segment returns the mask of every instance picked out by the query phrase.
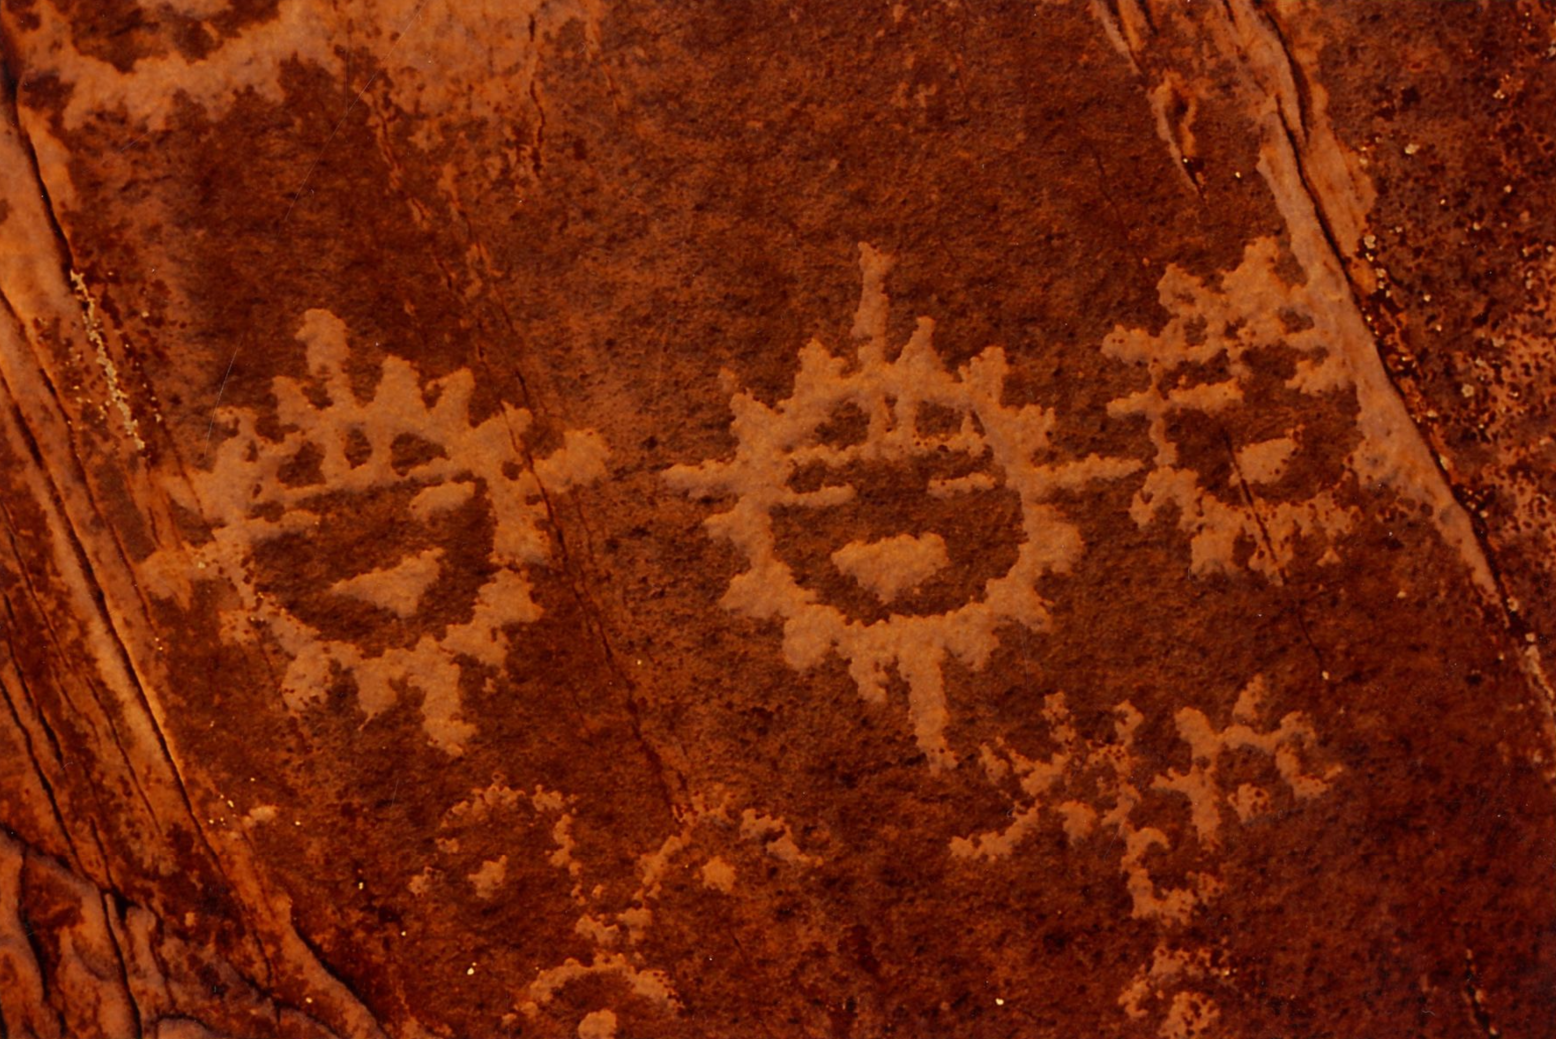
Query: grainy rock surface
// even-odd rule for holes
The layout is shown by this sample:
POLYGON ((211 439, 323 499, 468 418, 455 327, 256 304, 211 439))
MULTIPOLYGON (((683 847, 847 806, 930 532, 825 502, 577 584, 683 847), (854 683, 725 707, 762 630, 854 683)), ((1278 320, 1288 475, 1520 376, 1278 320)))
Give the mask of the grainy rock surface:
POLYGON ((0 1034, 19 1037, 1142 1037, 1556 1036, 1556 827, 1551 689, 1541 659, 1556 631, 1556 176, 1556 11, 1548 5, 1083 2, 732 3, 727 0, 0 0, 0 522, 0 1034))

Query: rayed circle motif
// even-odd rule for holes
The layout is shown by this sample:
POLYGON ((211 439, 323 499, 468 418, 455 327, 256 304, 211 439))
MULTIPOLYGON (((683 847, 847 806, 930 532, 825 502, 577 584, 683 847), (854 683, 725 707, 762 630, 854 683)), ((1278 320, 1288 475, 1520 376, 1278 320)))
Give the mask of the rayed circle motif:
MULTIPOLYGON (((932 346, 934 322, 923 316, 895 359, 888 359, 886 275, 890 258, 861 242, 864 285, 851 334, 860 344, 852 366, 814 339, 801 350, 792 396, 770 407, 743 391, 730 400, 737 446, 734 458, 673 467, 664 474, 673 486, 700 498, 733 497, 735 504, 705 521, 709 534, 733 543, 749 561, 749 569, 733 577, 722 604, 757 619, 782 618, 784 660, 798 671, 818 665, 833 651, 845 660, 862 695, 870 702, 884 702, 889 669, 895 667, 908 686, 911 723, 919 747, 936 769, 955 765, 944 734, 948 718, 942 665, 952 656, 974 670, 984 667, 1005 624, 1045 631, 1050 622, 1048 605, 1035 588, 1045 574, 1067 571, 1084 550, 1080 532, 1049 499, 1056 493, 1131 474, 1141 466, 1137 460, 1092 456, 1072 461, 1052 460, 1055 412, 1039 405, 1009 406, 1002 401, 1008 363, 1002 348, 989 347, 954 374, 946 370, 932 346), (944 449, 986 461, 986 471, 928 483, 929 495, 944 496, 1003 485, 1020 499, 1021 539, 1014 564, 985 583, 979 596, 938 614, 894 613, 873 622, 854 618, 798 581, 775 536, 772 513, 781 508, 823 509, 848 503, 857 491, 847 483, 800 491, 790 485, 799 467, 818 464, 838 471, 856 462, 899 463, 944 449), (841 446, 825 442, 824 426, 849 405, 868 420, 862 441, 841 446), (959 415, 961 427, 949 432, 926 431, 920 418, 928 407, 959 415)), ((833 555, 833 563, 888 601, 903 583, 942 564, 943 548, 932 535, 850 544, 833 555)))
MULTIPOLYGON (((265 436, 254 410, 222 408, 215 418, 236 430, 216 447, 212 469, 192 474, 199 510, 211 524, 212 541, 197 551, 197 564, 228 576, 242 600, 240 609, 224 611, 224 629, 243 640, 262 628, 289 656, 281 688, 286 706, 298 710, 322 697, 337 670, 353 676, 362 710, 370 717, 392 705, 405 687, 421 693, 424 724, 431 742, 449 754, 460 754, 475 728, 460 714, 460 678, 465 663, 500 667, 509 649, 509 629, 540 617, 526 570, 550 557, 543 525, 548 497, 604 475, 604 442, 594 431, 568 432, 557 452, 532 459, 523 445, 532 421, 529 411, 508 405, 476 425, 469 418, 474 379, 468 368, 423 384, 416 367, 401 358, 387 357, 371 400, 358 400, 344 367, 348 352, 344 323, 325 310, 309 310, 298 335, 307 348, 308 381, 279 376, 272 383, 280 436, 265 436), (490 510, 491 544, 486 576, 458 622, 432 626, 408 644, 372 650, 328 634, 259 586, 256 558, 265 544, 290 535, 311 535, 340 520, 340 506, 327 500, 365 496, 386 490, 410 491, 403 522, 423 525, 481 498, 490 510), (432 449, 409 464, 396 457, 397 445, 410 438, 432 449), (284 477, 306 457, 313 471, 303 479, 284 477)), ((414 618, 421 598, 440 574, 442 550, 434 547, 387 567, 338 581, 309 593, 365 602, 403 619, 414 618)))

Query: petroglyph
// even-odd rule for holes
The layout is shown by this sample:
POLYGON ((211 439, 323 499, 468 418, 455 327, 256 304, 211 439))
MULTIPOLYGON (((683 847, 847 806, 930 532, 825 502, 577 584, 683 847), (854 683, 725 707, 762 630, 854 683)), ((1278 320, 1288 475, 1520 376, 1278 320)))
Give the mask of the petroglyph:
MULTIPOLYGON (((597 880, 574 835, 578 806, 577 798, 538 786, 529 792, 495 782, 450 808, 439 825, 438 858, 411 882, 412 893, 433 898, 440 885, 468 885, 479 899, 503 899, 509 878, 537 863, 566 885, 566 898, 576 915, 572 933, 589 951, 537 969, 514 1006, 513 1020, 539 1018, 566 987, 592 976, 617 980, 623 995, 639 998, 666 1014, 679 1014, 682 1004, 668 973, 649 964, 643 947, 668 882, 694 876, 698 887, 720 897, 734 894, 740 883, 742 855, 772 862, 785 869, 810 869, 823 860, 802 850, 787 822, 752 808, 738 809, 730 795, 696 796, 677 816, 678 829, 636 859, 637 886, 624 896, 597 880)), ((524 897, 535 898, 538 886, 533 875, 520 885, 524 897)), ((614 1014, 614 1008, 600 1007, 587 1016, 614 1014)))
POLYGON ((1213 999, 1200 990, 1233 974, 1210 949, 1177 949, 1162 943, 1154 950, 1150 965, 1138 972, 1117 1001, 1131 1019, 1140 1020, 1153 1016, 1152 1010, 1160 1009, 1160 1022, 1157 1033, 1163 1039, 1210 1039, 1220 1018, 1220 1011, 1213 999))
MULTIPOLYGON (((1383 267, 1362 260, 1361 247, 1377 192, 1366 171, 1368 158, 1345 147, 1331 125, 1328 87, 1317 71, 1325 38, 1320 22, 1289 17, 1247 0, 1198 9, 1192 19, 1164 9, 1184 29, 1190 21, 1206 52, 1226 61, 1235 86, 1219 78, 1197 82, 1172 71, 1159 50, 1167 36, 1134 0, 1112 4, 1092 3, 1091 11, 1131 70, 1154 82, 1147 95, 1158 113, 1165 98, 1187 118, 1213 92, 1220 97, 1241 94, 1256 113, 1260 139, 1256 166, 1285 224, 1287 248, 1305 281, 1289 290, 1334 370, 1320 379, 1346 388, 1354 402, 1354 445, 1345 459, 1347 471, 1368 488, 1382 487, 1427 510, 1443 541, 1456 551, 1487 602, 1501 603, 1502 594, 1467 513, 1437 465, 1434 452, 1412 419, 1381 360, 1378 342, 1357 300, 1383 286, 1383 267)), ((1211 506, 1202 517, 1191 507, 1200 489, 1189 485, 1162 489, 1161 504, 1182 501, 1180 525, 1193 536, 1203 531, 1208 537, 1196 545, 1198 572, 1221 570, 1228 531, 1233 541, 1254 535, 1236 531, 1239 517, 1211 506)), ((1281 543, 1312 533, 1332 534, 1342 520, 1300 510, 1279 517, 1283 530, 1271 530, 1256 569, 1278 570, 1281 543)), ((1243 316, 1250 320, 1276 312, 1261 304, 1283 305, 1277 292, 1250 296, 1243 316)), ((1168 128, 1163 140, 1184 172, 1193 160, 1168 128)), ((1172 267, 1162 281, 1194 282, 1172 267)), ((1538 661, 1529 661, 1530 678, 1544 686, 1538 661)), ((1322 513, 1330 503, 1303 495, 1322 513)))
MULTIPOLYGON (((1221 487, 1212 487, 1205 458, 1186 460, 1180 423, 1188 415, 1206 416, 1221 430, 1220 416, 1246 403, 1260 378, 1269 378, 1255 363, 1289 360, 1293 368, 1283 387, 1309 397, 1332 396, 1351 386, 1344 359, 1333 351, 1312 316, 1317 308, 1306 285, 1289 285, 1277 270, 1280 250, 1274 239, 1262 238, 1247 245, 1241 264, 1212 285, 1170 264, 1158 284, 1159 300, 1170 316, 1159 332, 1118 327, 1102 343, 1106 355, 1145 367, 1150 379, 1149 387, 1110 402, 1110 415, 1143 417, 1154 449, 1153 467, 1134 500, 1130 515, 1142 528, 1170 509, 1176 511, 1178 528, 1190 537, 1191 571, 1198 575, 1235 570, 1244 551, 1246 568, 1277 582, 1304 540, 1322 546, 1321 562, 1337 561, 1333 544, 1352 527, 1357 513, 1338 501, 1335 487, 1314 474, 1298 474, 1294 486, 1285 486, 1292 458, 1317 435, 1302 427, 1234 448, 1229 439, 1212 447, 1207 456, 1230 470, 1221 487)), ((1344 469, 1330 474, 1337 481, 1348 474, 1344 469)))
MULTIPOLYGON (((1116 706, 1112 738, 1086 739, 1077 729, 1062 693, 1047 697, 1043 713, 1053 748, 1047 757, 1028 756, 999 741, 981 748, 981 761, 988 780, 1012 793, 1012 822, 1004 829, 951 840, 950 854, 966 861, 1009 857, 1049 819, 1074 843, 1096 839, 1119 847, 1119 869, 1131 900, 1131 917, 1154 922, 1169 937, 1222 892, 1223 883, 1216 870, 1226 826, 1245 826, 1274 811, 1282 789, 1297 805, 1325 794, 1341 770, 1337 765, 1320 765, 1317 735, 1305 714, 1286 713, 1274 727, 1264 728, 1262 703, 1269 691, 1262 676, 1254 676, 1240 692, 1227 725, 1217 728, 1202 710, 1182 707, 1172 717, 1179 738, 1191 752, 1189 768, 1157 771, 1135 747, 1144 716, 1127 700, 1116 706), (1183 869, 1181 881, 1168 885, 1153 874, 1152 858, 1160 853, 1199 867, 1183 869), (1187 811, 1162 817, 1163 794, 1182 798, 1187 811), (1248 772, 1249 759, 1265 762, 1257 777, 1248 772)), ((1121 1000, 1133 1017, 1148 995, 1158 993, 1176 979, 1194 980, 1202 973, 1185 969, 1182 956, 1196 961, 1209 952, 1158 949, 1158 960, 1126 992, 1121 1000)), ((1164 998, 1168 1016, 1160 1035, 1174 1037, 1204 1035, 1198 1024, 1215 1020, 1215 1003, 1202 993, 1185 990, 1164 998)))
MULTIPOLYGON (((550 38, 570 22, 581 22, 587 45, 595 48, 604 11, 603 0, 526 0, 496 8, 450 0, 385 0, 322 6, 309 0, 280 0, 270 20, 253 24, 228 37, 206 29, 207 54, 191 59, 168 45, 164 52, 143 56, 127 69, 77 49, 68 20, 49 1, 35 5, 32 47, 43 71, 59 76, 71 89, 62 117, 66 129, 77 129, 96 113, 119 113, 154 132, 166 129, 182 100, 219 119, 246 91, 276 105, 286 100, 281 73, 290 62, 317 66, 346 82, 351 69, 335 40, 348 25, 356 47, 367 48, 380 63, 384 87, 403 111, 422 118, 457 112, 466 118, 491 119, 519 104, 529 104, 541 56, 535 40, 550 38)), ((428 143, 423 129, 417 143, 428 143)))
POLYGON ((1164 791, 1186 800, 1193 836, 1201 847, 1212 852, 1220 846, 1222 828, 1230 819, 1244 825, 1268 811, 1275 787, 1283 786, 1298 800, 1314 799, 1327 791, 1340 768, 1333 765, 1313 774, 1309 760, 1317 755, 1317 736, 1305 714, 1288 712, 1273 729, 1261 729, 1262 702, 1269 692, 1262 676, 1254 676, 1239 693, 1229 725, 1218 729, 1201 710, 1185 706, 1173 715, 1179 739, 1189 747, 1191 763, 1187 771, 1174 768, 1155 773, 1133 746, 1144 717, 1127 699, 1116 707, 1113 739, 1101 741, 1087 740, 1076 730, 1062 692, 1046 697, 1043 715, 1055 748, 1046 759, 1029 757, 1001 742, 980 748, 980 762, 991 783, 1016 788, 1014 820, 1005 829, 952 840, 951 852, 959 858, 986 859, 1009 856, 1051 811, 1072 841, 1106 830, 1122 840, 1121 869, 1132 897, 1132 916, 1182 923, 1203 899, 1199 892, 1220 885, 1207 874, 1192 888, 1159 889, 1144 860, 1152 848, 1171 846, 1166 830, 1136 821, 1147 791, 1164 791), (1268 760, 1274 769, 1265 784, 1242 782, 1228 789, 1222 778, 1226 760, 1236 751, 1250 751, 1268 760), (1076 792, 1092 789, 1100 793, 1090 799, 1076 792))
POLYGON ((468 408, 475 381, 467 369, 424 384, 414 364, 389 356, 370 400, 358 400, 346 372, 346 327, 328 311, 308 310, 297 337, 307 346, 308 379, 275 378, 277 436, 261 433, 261 416, 246 408, 221 408, 215 422, 234 431, 214 449, 214 465, 191 476, 198 510, 211 524, 212 541, 195 550, 196 566, 231 580, 241 603, 222 615, 224 634, 245 641, 264 631, 289 657, 280 692, 287 706, 297 711, 318 701, 341 672, 354 681, 360 706, 369 718, 393 704, 404 688, 418 692, 427 735, 441 750, 458 755, 475 730, 460 714, 460 675, 468 665, 501 666, 509 647, 509 629, 540 617, 525 571, 549 558, 545 499, 603 475, 606 446, 594 432, 568 432, 554 454, 531 460, 522 444, 532 420, 526 410, 510 406, 474 425, 468 408), (354 514, 370 499, 383 505, 378 521, 404 533, 427 527, 418 537, 406 536, 407 554, 375 569, 332 578, 329 571, 351 560, 320 559, 317 574, 290 563, 278 573, 264 561, 266 546, 280 543, 298 551, 326 534, 349 546, 354 514), (476 572, 476 579, 460 585, 443 557, 489 528, 490 550, 458 570, 476 572), (360 638, 326 634, 348 603, 360 603, 360 638), (433 523, 462 516, 468 524, 450 528, 443 545, 418 543, 437 538, 433 523), (385 632, 395 638, 371 649, 362 645, 385 632), (424 617, 426 601, 435 597, 439 611, 424 617))
MULTIPOLYGON (((770 407, 744 391, 731 398, 732 430, 739 442, 734 458, 673 467, 664 475, 672 485, 700 498, 734 497, 734 505, 705 522, 710 535, 730 541, 747 557, 749 569, 733 578, 722 604, 757 619, 782 618, 784 659, 795 670, 808 670, 834 652, 843 658, 866 701, 884 703, 889 670, 895 668, 908 684, 910 724, 933 769, 955 765, 944 735, 949 714, 943 684, 943 665, 950 656, 976 670, 986 665, 1002 626, 1015 623, 1040 632, 1050 626, 1048 605, 1035 589, 1045 574, 1069 571, 1084 549, 1079 531, 1049 499, 1058 492, 1128 475, 1139 467, 1134 460, 1090 456, 1077 460, 1058 460, 1050 442, 1056 414, 1040 405, 1007 406, 1002 399, 1008 361, 999 346, 986 349, 955 374, 946 371, 932 346, 934 322, 925 316, 895 359, 888 359, 888 256, 861 242, 863 288, 851 332, 859 347, 853 365, 813 339, 801 351, 791 397, 770 407), (1019 497, 1019 548, 1008 570, 989 579, 974 598, 934 614, 895 612, 876 620, 861 620, 799 581, 774 537, 774 512, 781 509, 821 510, 847 505, 860 495, 847 471, 859 463, 906 467, 937 455, 964 458, 975 471, 929 478, 921 491, 934 499, 1002 487, 1019 497), (848 413, 864 416, 858 440, 830 443, 826 427, 848 413), (798 474, 819 468, 827 475, 816 489, 799 487, 798 474), (953 418, 929 429, 930 413, 953 418)), ((947 565, 945 538, 933 531, 849 542, 831 555, 834 566, 886 604, 947 565)))

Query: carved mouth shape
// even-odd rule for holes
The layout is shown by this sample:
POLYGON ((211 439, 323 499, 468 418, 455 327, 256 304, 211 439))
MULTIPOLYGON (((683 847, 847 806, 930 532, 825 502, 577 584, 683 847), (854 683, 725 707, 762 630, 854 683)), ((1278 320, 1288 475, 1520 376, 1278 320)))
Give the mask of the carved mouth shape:
POLYGON ((320 495, 304 504, 319 520, 307 529, 261 541, 250 549, 256 587, 322 639, 353 645, 370 659, 396 647, 408 650, 424 637, 442 639, 450 628, 471 622, 483 587, 498 569, 491 560, 494 529, 490 501, 472 482, 457 480, 420 487, 412 482, 348 495, 320 495))
POLYGON ((938 534, 931 533, 921 536, 907 534, 866 542, 858 539, 832 553, 831 560, 838 570, 875 595, 883 605, 889 604, 904 590, 916 587, 948 566, 950 561, 944 540, 938 534))
POLYGON ((929 451, 901 458, 851 463, 838 467, 815 465, 798 470, 789 485, 801 492, 836 492, 839 502, 822 508, 779 507, 772 512, 779 552, 801 586, 852 619, 870 624, 894 616, 933 616, 985 599, 985 585, 1014 566, 1023 536, 1019 497, 990 470, 987 457, 962 451, 929 451))
POLYGON ((335 583, 330 589, 330 593, 362 601, 394 613, 402 619, 413 616, 419 609, 423 597, 442 574, 442 567, 439 561, 444 554, 441 549, 432 548, 415 555, 406 557, 389 569, 369 571, 335 583))

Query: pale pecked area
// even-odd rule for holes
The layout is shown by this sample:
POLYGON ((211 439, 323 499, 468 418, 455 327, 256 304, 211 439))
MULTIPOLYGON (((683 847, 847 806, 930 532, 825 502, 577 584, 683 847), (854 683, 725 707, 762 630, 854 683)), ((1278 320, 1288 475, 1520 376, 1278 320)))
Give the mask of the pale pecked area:
POLYGON ((1551 332, 1556 24, 1532 7, 1133 1, 746 5, 585 0, 0 0, 0 1035, 329 1039, 828 1037, 1552 1036, 1556 727, 1545 661, 1555 635, 1551 332))

